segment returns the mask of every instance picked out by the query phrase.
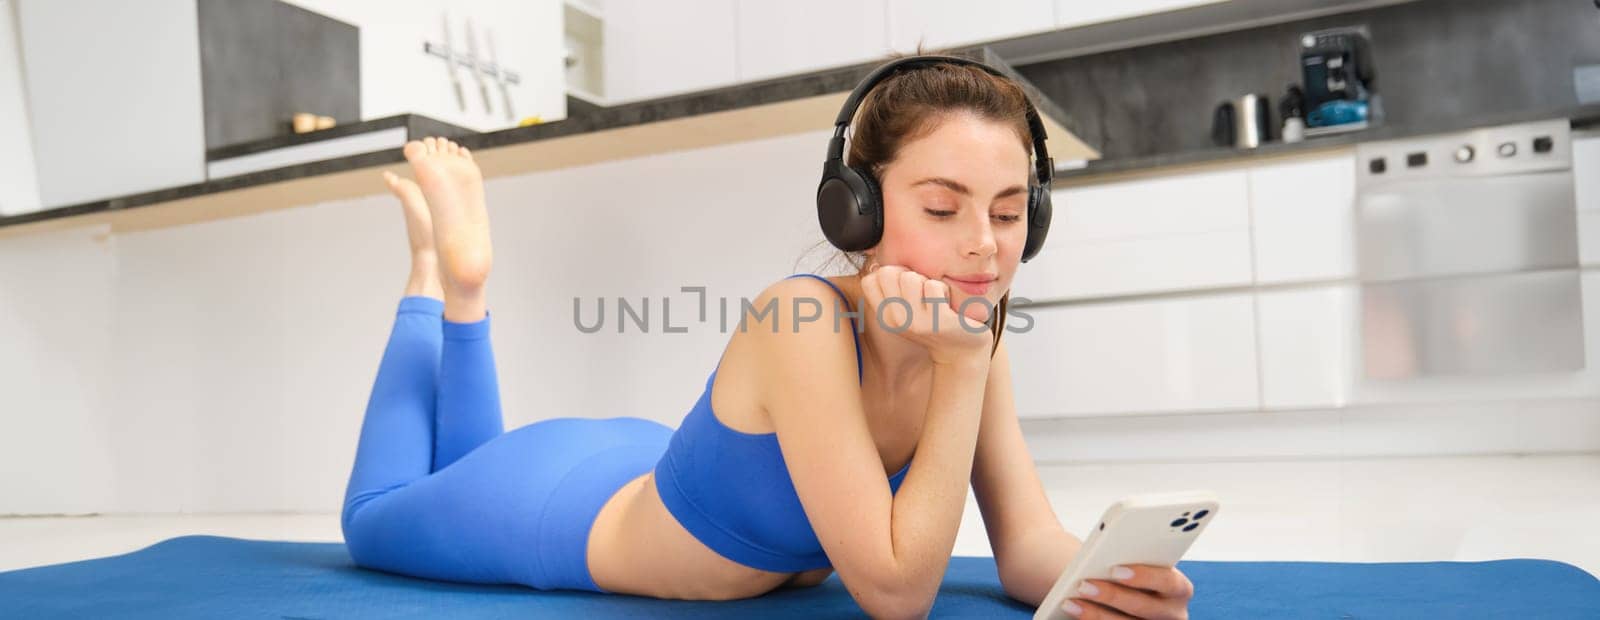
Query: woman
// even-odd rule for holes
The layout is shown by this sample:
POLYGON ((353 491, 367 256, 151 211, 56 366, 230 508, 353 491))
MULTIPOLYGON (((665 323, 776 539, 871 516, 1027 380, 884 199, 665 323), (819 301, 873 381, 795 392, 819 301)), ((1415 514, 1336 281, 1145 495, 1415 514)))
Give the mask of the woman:
MULTIPOLYGON (((808 301, 851 313, 848 336, 831 320, 799 321, 789 312, 745 315, 751 324, 733 334, 702 396, 677 430, 641 418, 554 418, 503 433, 484 288, 492 256, 480 174, 467 148, 433 138, 405 145, 417 183, 385 175, 404 207, 414 263, 367 409, 342 520, 348 550, 359 565, 426 578, 612 592, 664 598, 727 600, 823 582, 834 569, 864 612, 880 617, 921 617, 929 611, 947 566, 970 482, 978 499, 1005 591, 1018 601, 1037 606, 1081 543, 1061 527, 1046 498, 1016 421, 1003 328, 1003 304, 1026 243, 1032 145, 1025 94, 1014 82, 974 66, 940 62, 896 70, 866 93, 852 127, 848 162, 872 173, 882 190, 882 240, 849 256, 856 273, 829 278, 799 273, 768 286, 751 306, 790 309, 808 301)), ((1183 618, 1193 585, 1175 568, 1133 566, 1116 581, 1094 580, 1064 609, 1081 618, 1183 618)))

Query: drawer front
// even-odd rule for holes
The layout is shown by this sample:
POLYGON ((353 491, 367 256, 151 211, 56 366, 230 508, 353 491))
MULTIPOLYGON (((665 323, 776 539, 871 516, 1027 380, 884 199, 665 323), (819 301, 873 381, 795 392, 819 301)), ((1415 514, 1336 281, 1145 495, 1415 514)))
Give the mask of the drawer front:
POLYGON ((1249 284, 1253 277, 1250 256, 1247 172, 1224 171, 1057 190, 1053 195, 1055 211, 1050 239, 1039 255, 1020 269, 1013 289, 1017 295, 1037 300, 1085 298, 1249 284))
POLYGON ((1259 329, 1263 409, 1335 408, 1349 403, 1354 365, 1352 354, 1355 345, 1356 287, 1347 285, 1298 290, 1258 292, 1257 307, 1259 329))
POLYGON ((1007 328, 1027 326, 1025 333, 1007 333, 1018 413, 1025 418, 1130 413, 1255 409, 1259 407, 1254 316, 1250 294, 1235 294, 1183 299, 1099 304, 1020 310, 1029 314, 1032 324, 1013 316, 1007 328))
POLYGON ((1250 172, 1251 217, 1254 230, 1254 252, 1257 283, 1276 283, 1350 278, 1354 275, 1353 213, 1354 207, 1354 154, 1346 152, 1338 156, 1252 168, 1250 172))

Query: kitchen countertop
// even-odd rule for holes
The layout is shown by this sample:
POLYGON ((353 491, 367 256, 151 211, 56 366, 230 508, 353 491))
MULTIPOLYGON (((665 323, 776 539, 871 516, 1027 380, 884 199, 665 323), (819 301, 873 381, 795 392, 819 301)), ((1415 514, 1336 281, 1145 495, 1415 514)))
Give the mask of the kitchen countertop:
MULTIPOLYGON (((611 160, 829 129, 846 95, 868 73, 882 63, 876 62, 770 79, 585 111, 564 120, 486 133, 457 135, 454 139, 472 150, 486 178, 544 171, 611 160)), ((404 162, 400 149, 387 149, 210 180, 193 184, 0 218, 0 237, 106 222, 117 232, 166 227, 372 194, 380 190, 373 180, 376 169, 403 170, 404 162)), ((981 46, 949 52, 983 60, 1020 81, 1036 103, 1045 123, 1052 155, 1058 161, 1099 157, 1096 150, 1075 137, 1074 121, 991 50, 981 46)), ((450 127, 430 119, 409 115, 371 121, 422 127, 450 127)), ((312 138, 287 136, 236 149, 241 152, 273 146, 274 141, 301 144, 312 138)))
POLYGON ((1480 116, 1463 126, 1452 125, 1408 126, 1390 125, 1307 139, 1298 143, 1271 142, 1254 149, 1239 149, 1222 147, 1141 157, 1089 161, 1081 168, 1057 170, 1056 187, 1090 184, 1156 172, 1182 166, 1225 165, 1248 160, 1291 156, 1336 148, 1350 147, 1360 143, 1403 139, 1441 133, 1448 133, 1476 128, 1564 118, 1570 119, 1575 128, 1600 124, 1600 103, 1553 107, 1539 110, 1527 110, 1480 116))

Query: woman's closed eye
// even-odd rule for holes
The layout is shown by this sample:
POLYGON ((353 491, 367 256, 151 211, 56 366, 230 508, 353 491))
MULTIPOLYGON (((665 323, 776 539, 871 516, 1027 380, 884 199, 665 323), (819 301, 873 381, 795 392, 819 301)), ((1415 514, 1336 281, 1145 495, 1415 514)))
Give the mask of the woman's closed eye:
MULTIPOLYGON (((925 208, 926 213, 940 219, 948 218, 956 213, 956 211, 950 210, 929 209, 925 208)), ((1016 222, 1021 220, 1022 216, 1018 215, 996 214, 993 216, 1003 222, 1010 223, 1016 222)))

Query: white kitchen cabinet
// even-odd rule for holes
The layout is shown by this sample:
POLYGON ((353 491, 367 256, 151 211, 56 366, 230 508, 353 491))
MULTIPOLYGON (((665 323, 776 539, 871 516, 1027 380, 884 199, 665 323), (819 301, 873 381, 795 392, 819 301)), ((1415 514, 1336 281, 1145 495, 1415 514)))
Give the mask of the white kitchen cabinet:
POLYGON ((1209 4, 1216 4, 1228 0, 1124 0, 1116 2, 1100 2, 1081 0, 1055 0, 1055 13, 1057 28, 1068 28, 1176 10, 1209 4))
POLYGON ((0 169, 6 172, 0 175, 0 215, 13 215, 35 211, 41 207, 39 195, 22 69, 13 1, 0 0, 0 134, 10 138, 0 142, 0 169))
POLYGON ((891 48, 901 52, 914 52, 920 44, 926 52, 948 47, 997 40, 1055 29, 1054 8, 1050 0, 999 0, 994 2, 978 3, 955 0, 889 0, 888 27, 891 48))
MULTIPOLYGON (((1033 318, 1026 332, 1005 334, 1011 358, 1015 399, 1019 417, 1044 417, 1219 410, 1254 410, 1260 406, 1258 383, 1254 313, 1249 293, 1188 298, 1021 309, 1033 318)), ((1008 316, 1008 328, 1023 328, 1028 320, 1008 316)))
POLYGON ((680 2, 659 2, 644 0, 606 0, 604 30, 605 59, 604 63, 606 98, 611 103, 621 103, 695 91, 732 84, 738 79, 737 62, 736 9, 735 0, 692 0, 680 2))
MULTIPOLYGON (((1578 227, 1581 263, 1589 266, 1600 265, 1600 135, 1591 134, 1581 137, 1574 135, 1573 143, 1573 166, 1578 214, 1578 227)), ((1600 365, 1600 360, 1591 360, 1591 364, 1600 365)))
POLYGON ((18 5, 18 21, 39 197, 43 207, 56 207, 204 181, 205 151, 197 15, 195 0, 152 0, 135 4, 86 0, 26 0, 18 5))
POLYGON ((1257 293, 1257 318, 1259 327, 1262 405, 1265 409, 1331 408, 1344 406, 1349 402, 1353 371, 1352 351, 1358 346, 1355 338, 1356 294, 1354 286, 1347 285, 1298 290, 1265 291, 1257 293))
POLYGON ((885 27, 887 0, 824 0, 800 3, 757 0, 737 0, 738 77, 739 81, 749 81, 877 60, 886 60, 890 50, 885 27))
POLYGON ((1226 170, 1061 189, 1053 192, 1054 213, 1050 237, 1040 254, 1019 269, 1013 289, 1014 294, 1036 300, 1087 298, 1250 284, 1252 279, 1247 173, 1242 170, 1226 170))
POLYGON ((1255 281, 1261 284, 1354 277, 1354 242, 1353 237, 1355 166, 1353 152, 1342 151, 1335 155, 1250 168, 1249 175, 1251 217, 1254 233, 1255 281))
POLYGON ((368 120, 412 112, 478 131, 492 131, 517 126, 521 119, 536 116, 546 121, 566 118, 563 5, 560 0, 505 2, 493 0, 411 0, 403 3, 386 0, 285 0, 291 4, 352 24, 360 29, 361 119, 368 120), (463 66, 456 70, 464 98, 458 101, 445 59, 424 52, 425 41, 443 46, 447 19, 451 46, 466 54, 470 36, 480 58, 489 58, 492 37, 496 62, 518 73, 519 84, 508 86, 512 115, 506 116, 505 96, 491 77, 485 77, 483 90, 472 72, 463 66))

